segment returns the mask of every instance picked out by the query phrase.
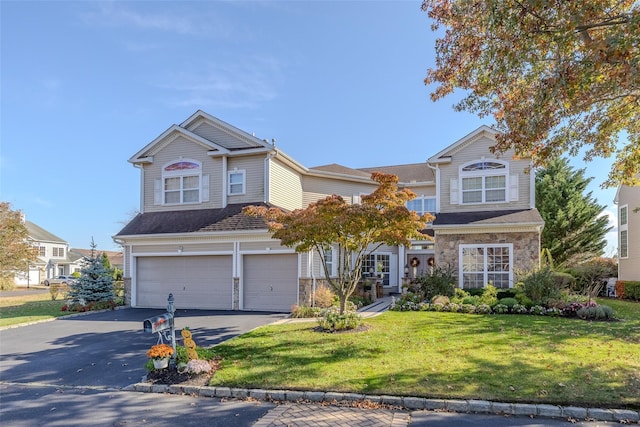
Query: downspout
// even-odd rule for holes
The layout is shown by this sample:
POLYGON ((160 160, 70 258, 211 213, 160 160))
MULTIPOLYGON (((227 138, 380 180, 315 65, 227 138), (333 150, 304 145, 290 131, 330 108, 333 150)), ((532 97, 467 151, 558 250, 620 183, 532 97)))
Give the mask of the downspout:
POLYGON ((434 171, 435 178, 436 184, 436 213, 440 213, 440 192, 441 194, 440 185, 440 171, 438 165, 434 166, 433 166, 427 162, 427 166, 434 171))

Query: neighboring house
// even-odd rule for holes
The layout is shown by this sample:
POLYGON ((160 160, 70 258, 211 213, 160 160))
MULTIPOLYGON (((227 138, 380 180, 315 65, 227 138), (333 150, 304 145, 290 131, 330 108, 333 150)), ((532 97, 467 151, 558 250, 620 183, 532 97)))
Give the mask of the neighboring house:
MULTIPOLYGON (((325 278, 317 253, 298 254, 271 238, 263 220, 241 214, 244 206, 260 204, 291 210, 304 207, 331 194, 337 194, 354 204, 377 187, 370 174, 377 171, 398 175, 400 187, 412 189, 418 197, 407 205, 418 212, 433 212, 437 218, 427 231, 435 240, 414 241, 410 247, 381 247, 365 261, 364 274, 380 269, 385 292, 401 292, 403 278, 428 271, 431 265, 452 265, 458 274, 460 287, 471 288, 491 283, 499 287, 513 287, 515 269, 529 269, 539 265, 540 237, 543 221, 535 207, 534 177, 527 173, 531 165, 528 160, 515 160, 511 151, 498 158, 488 150, 495 140, 495 131, 483 126, 422 163, 354 169, 336 164, 307 168, 275 147, 200 110, 179 125, 173 125, 128 160, 141 171, 141 212, 113 238, 124 247, 124 274, 132 307, 166 307, 169 292, 174 295, 176 307, 183 308, 289 311, 292 304, 309 303, 313 290, 325 278)), ((335 259, 334 249, 326 251, 330 259, 335 259)))
POLYGON ((16 274, 15 285, 32 285, 44 283, 47 280, 59 275, 69 275, 80 268, 80 264, 82 255, 70 251, 68 243, 64 240, 35 224, 26 220, 24 222, 28 232, 28 238, 31 243, 37 250, 37 258, 36 262, 28 266, 28 274, 16 274))
MULTIPOLYGON (((122 252, 118 251, 104 251, 99 249, 95 249, 95 254, 102 256, 104 252, 107 256, 112 268, 117 268, 121 270, 123 269, 123 256, 122 252)), ((89 257, 93 254, 91 249, 84 249, 72 248, 71 251, 75 253, 79 254, 83 257, 89 257)))
POLYGON ((624 185, 619 187, 614 198, 614 202, 618 207, 618 280, 635 281, 640 281, 640 186, 633 187, 624 185))

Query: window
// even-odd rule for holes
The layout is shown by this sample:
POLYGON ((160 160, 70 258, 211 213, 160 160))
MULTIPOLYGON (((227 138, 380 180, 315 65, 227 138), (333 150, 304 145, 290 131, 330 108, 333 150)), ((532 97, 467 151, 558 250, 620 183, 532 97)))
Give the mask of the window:
POLYGON ((507 201, 507 184, 508 168, 506 164, 498 161, 480 161, 465 165, 460 169, 461 185, 461 196, 462 204, 494 203, 507 201))
POLYGON ((65 252, 64 248, 54 247, 53 246, 52 256, 55 257, 63 257, 65 256, 65 252))
POLYGON ((362 277, 367 278, 371 277, 372 271, 374 276, 378 277, 382 276, 383 283, 385 286, 389 285, 390 275, 390 254, 383 254, 375 253, 367 256, 364 260, 362 267, 362 277))
POLYGON ((619 215, 620 221, 619 221, 621 226, 626 225, 627 225, 628 221, 628 209, 627 205, 620 207, 620 213, 619 215))
POLYGON ((228 195, 238 195, 245 194, 245 170, 235 170, 229 172, 228 177, 228 195))
POLYGON ((511 266, 512 254, 512 244, 505 245, 460 245, 460 284, 462 288, 482 288, 489 283, 498 288, 507 288, 511 287, 512 279, 512 270, 511 266))
POLYGON ((46 255, 46 248, 45 246, 41 246, 39 247, 38 248, 39 256, 45 257, 46 255))
POLYGON ((327 270, 331 276, 335 276, 336 272, 334 266, 334 257, 333 248, 329 247, 324 249, 324 257, 325 263, 327 270))
POLYGON ((627 258, 628 256, 628 230, 621 230, 620 233, 620 258, 627 258))
POLYGON ((420 215, 422 215, 426 213, 435 214, 436 208, 436 199, 433 197, 423 197, 418 197, 412 200, 408 201, 406 205, 407 209, 414 211, 420 215))
POLYGON ((180 204, 199 203, 201 198, 200 196, 201 180, 201 166, 200 162, 189 160, 181 160, 179 161, 170 163, 163 168, 162 195, 164 204, 180 204))
POLYGON ((624 205, 619 208, 619 258, 628 258, 628 206, 624 205))

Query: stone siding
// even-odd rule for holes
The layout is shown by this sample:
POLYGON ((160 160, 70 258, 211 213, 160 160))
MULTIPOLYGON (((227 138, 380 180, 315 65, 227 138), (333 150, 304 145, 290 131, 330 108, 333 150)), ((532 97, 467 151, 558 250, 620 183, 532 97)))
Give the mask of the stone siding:
POLYGON ((451 265, 455 270, 456 276, 459 269, 459 244, 502 244, 513 243, 513 264, 514 272, 525 271, 530 270, 539 266, 540 258, 540 233, 534 232, 496 233, 460 234, 450 234, 438 235, 436 231, 435 246, 435 259, 436 265, 451 265))

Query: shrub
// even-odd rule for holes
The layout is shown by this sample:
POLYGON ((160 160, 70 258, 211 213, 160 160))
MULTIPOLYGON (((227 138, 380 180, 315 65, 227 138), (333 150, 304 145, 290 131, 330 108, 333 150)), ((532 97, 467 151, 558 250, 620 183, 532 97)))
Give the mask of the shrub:
POLYGON ((475 313, 476 311, 476 306, 472 304, 462 304, 459 309, 459 312, 464 313, 475 313))
POLYGON ((453 296, 456 282, 455 271, 453 268, 447 265, 434 266, 432 273, 416 277, 412 281, 411 288, 422 294, 422 300, 429 300, 437 295, 453 296))
POLYGON ((505 314, 509 312, 509 307, 503 304, 499 303, 493 307, 493 311, 497 314, 505 314))
POLYGON ((587 320, 606 320, 613 319, 613 311, 610 307, 603 305, 598 305, 594 306, 584 306, 577 311, 577 317, 587 320))
POLYGON ((349 297, 349 301, 356 305, 357 309, 363 307, 372 303, 370 299, 363 296, 357 296, 353 295, 349 297))
POLYGON ((480 298, 480 303, 482 304, 486 304, 490 306, 496 305, 498 301, 497 294, 498 296, 497 288, 490 284, 486 286, 482 295, 480 298))
POLYGON ((502 305, 506 306, 509 310, 510 309, 517 304, 518 304, 518 301, 514 298, 502 298, 504 299, 499 300, 499 304, 502 305))
POLYGON ((292 307, 292 318, 309 318, 318 317, 321 313, 322 308, 303 305, 299 306, 294 304, 292 307))
POLYGON ((209 361, 205 360, 195 359, 197 360, 190 360, 186 365, 185 370, 187 373, 196 374, 207 373, 211 371, 212 369, 211 365, 209 361))
POLYGON ((560 289, 564 289, 573 288, 576 282, 576 278, 572 274, 565 272, 553 272, 553 278, 557 285, 560 289))
POLYGON ((520 304, 516 304, 511 308, 511 312, 517 314, 525 314, 529 312, 529 309, 525 306, 520 304))
POLYGON ((616 284, 616 293, 619 298, 631 299, 632 300, 640 301, 640 282, 636 281, 618 281, 616 284))
POLYGON ((481 296, 484 292, 484 288, 470 288, 465 290, 472 296, 481 296))
POLYGON ((547 314, 547 310, 546 308, 542 306, 537 305, 532 307, 531 306, 530 312, 531 314, 536 315, 545 315, 547 314))
POLYGON ((498 300, 505 298, 515 298, 516 294, 516 290, 514 289, 498 289, 497 292, 497 296, 498 300))
POLYGON ((479 314, 491 314, 492 312, 492 307, 486 304, 480 304, 480 305, 476 307, 476 313, 479 314))
POLYGON ((330 289, 325 286, 319 286, 314 293, 314 306, 322 308, 326 308, 330 307, 333 303, 334 299, 334 293, 330 289))
POLYGON ((554 279, 554 273, 548 266, 534 271, 527 274, 516 286, 520 290, 531 300, 534 305, 541 305, 546 306, 550 300, 557 299, 560 295, 561 290, 554 279))
POLYGON ((481 297, 477 296, 470 296, 463 298, 460 302, 461 304, 472 305, 476 305, 480 304, 481 300, 481 297))
POLYGON ((354 312, 346 312, 340 316, 339 311, 336 307, 331 307, 323 310, 323 315, 318 320, 319 327, 324 331, 328 332, 332 332, 353 329, 357 328, 362 322, 361 316, 354 312))
POLYGON ((60 284, 56 283, 57 284, 52 284, 49 286, 49 290, 51 298, 51 300, 55 301, 58 297, 65 298, 69 290, 69 289, 68 285, 64 284, 60 284))
POLYGON ((437 295, 432 298, 432 304, 446 305, 450 303, 450 300, 448 296, 438 295, 437 295))

